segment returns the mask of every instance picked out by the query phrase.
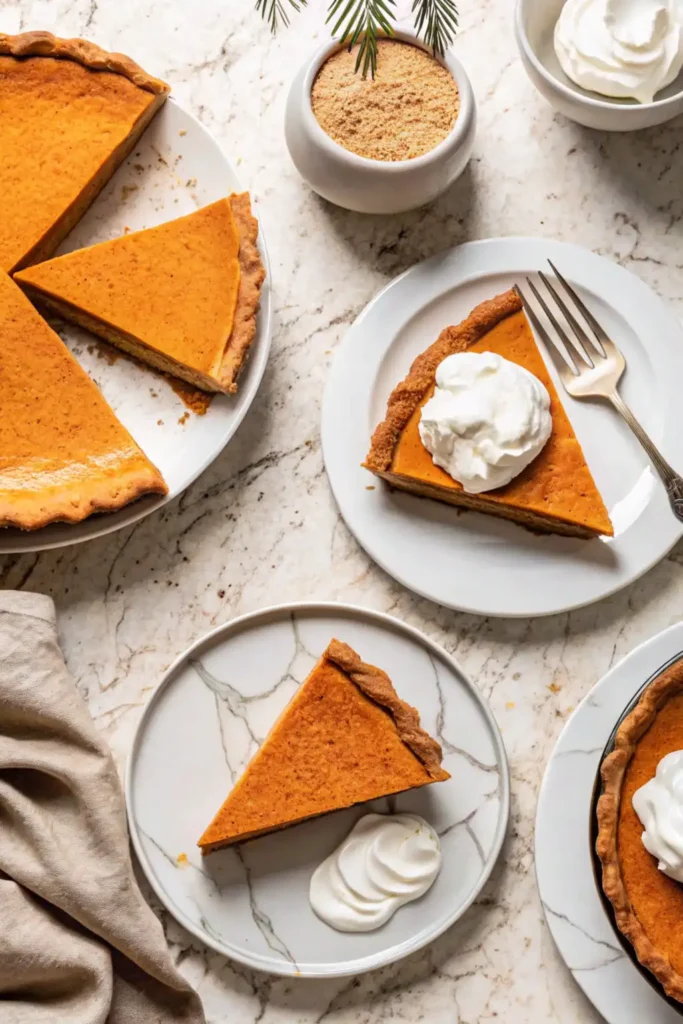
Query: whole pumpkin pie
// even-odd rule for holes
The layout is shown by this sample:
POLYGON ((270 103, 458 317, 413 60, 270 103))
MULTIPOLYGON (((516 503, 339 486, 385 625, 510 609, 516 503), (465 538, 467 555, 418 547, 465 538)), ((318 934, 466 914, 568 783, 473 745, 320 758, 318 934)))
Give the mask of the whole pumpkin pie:
POLYGON ((78 522, 94 512, 116 510, 144 494, 165 494, 167 490, 164 480, 111 410, 98 388, 12 280, 0 270, 0 385, 2 397, 2 416, 0 420, 0 525, 34 530, 55 521, 78 522))
POLYGON ((536 530, 581 537, 613 534, 613 528, 580 446, 552 382, 516 294, 511 290, 477 306, 461 324, 446 328, 436 341, 415 359, 406 378, 391 392, 384 420, 376 427, 364 466, 397 489, 462 507, 506 518, 536 530), (504 487, 478 494, 465 493, 461 484, 436 464, 420 439, 419 426, 422 408, 434 392, 437 366, 449 355, 462 352, 492 352, 525 368, 542 382, 549 393, 553 432, 541 452, 517 477, 504 487))
POLYGON ((34 301, 56 312, 156 368, 176 376, 203 390, 233 392, 253 339, 264 271, 256 244, 258 225, 252 214, 248 192, 225 198, 180 218, 61 256, 18 272, 14 278, 34 301))
POLYGON ((169 86, 150 75, 124 55, 105 51, 82 39, 60 39, 47 32, 30 32, 17 35, 0 34, 0 194, 3 200, 0 221, 0 268, 8 272, 47 258, 69 232, 135 144, 168 95, 169 86))
POLYGON ((399 698, 386 672, 364 662, 350 646, 333 638, 321 658, 283 712, 197 844, 204 853, 277 830, 326 813, 450 778, 441 765, 441 746, 421 728, 418 712, 399 698))
POLYGON ((659 675, 646 689, 635 707, 622 722, 617 732, 613 751, 605 759, 601 767, 602 789, 597 808, 598 826, 596 850, 602 865, 602 888, 613 907, 616 925, 631 945, 640 963, 654 975, 671 998, 683 1002, 683 885, 659 869, 657 860, 643 845, 643 826, 633 806, 633 795, 655 777, 658 765, 666 755, 683 750, 683 660, 679 660, 659 675))

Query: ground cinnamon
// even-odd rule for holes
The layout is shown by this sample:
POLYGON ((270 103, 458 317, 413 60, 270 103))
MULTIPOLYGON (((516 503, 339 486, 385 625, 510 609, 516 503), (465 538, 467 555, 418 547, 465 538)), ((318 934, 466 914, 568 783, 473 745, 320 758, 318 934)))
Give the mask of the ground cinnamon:
POLYGON ((311 95, 313 113, 324 131, 341 146, 363 157, 386 161, 407 160, 421 155, 436 147, 450 132, 458 115, 459 97, 457 85, 449 71, 432 56, 417 46, 394 40, 379 40, 375 79, 363 77, 355 72, 357 52, 343 49, 333 54, 321 67, 314 82, 311 95))

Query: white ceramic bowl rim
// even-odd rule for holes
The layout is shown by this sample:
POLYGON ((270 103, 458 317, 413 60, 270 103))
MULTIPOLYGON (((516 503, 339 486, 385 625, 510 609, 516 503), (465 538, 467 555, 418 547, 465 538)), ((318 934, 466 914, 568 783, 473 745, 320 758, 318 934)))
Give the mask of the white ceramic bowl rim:
MULTIPOLYGON (((664 110, 669 106, 678 102, 683 94, 683 89, 671 96, 648 103, 639 103, 631 105, 625 104, 616 100, 594 98, 577 89, 566 86, 563 82, 549 72, 547 68, 538 58, 530 43, 524 26, 523 9, 528 0, 517 0, 515 12, 515 25, 518 41, 528 59, 543 78, 550 84, 568 98, 592 108, 608 111, 632 111, 664 110)), ((542 4, 546 0, 539 0, 542 4)))
POLYGON ((303 84, 304 96, 303 113, 308 129, 315 137, 318 144, 328 151, 331 156, 344 159, 351 167, 370 168, 395 174, 418 169, 438 160, 449 151, 456 150, 463 141, 474 113, 474 98, 470 81, 463 66, 449 49, 442 59, 433 53, 416 34, 403 30, 397 30, 390 36, 381 37, 414 45, 431 55, 449 71, 458 86, 460 107, 453 127, 449 133, 438 145, 420 156, 397 161, 385 161, 363 157, 343 147, 328 135, 320 125, 312 110, 311 93, 314 80, 319 70, 328 57, 344 48, 338 40, 330 40, 318 49, 311 58, 303 84))

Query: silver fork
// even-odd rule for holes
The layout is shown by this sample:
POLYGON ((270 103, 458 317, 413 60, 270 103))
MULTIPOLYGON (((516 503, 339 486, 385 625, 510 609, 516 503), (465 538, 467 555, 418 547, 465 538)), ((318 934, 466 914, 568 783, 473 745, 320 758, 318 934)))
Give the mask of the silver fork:
POLYGON ((674 515, 683 523, 683 480, 668 463, 618 393, 617 386, 626 366, 625 358, 574 289, 549 259, 553 272, 575 304, 593 333, 593 338, 577 319, 546 275, 539 271, 539 277, 571 329, 573 337, 567 332, 532 280, 527 276, 527 283, 565 347, 568 360, 564 358, 556 340, 552 337, 519 287, 515 284, 514 289, 521 301, 530 320, 547 347, 566 391, 575 398, 599 397, 608 400, 622 416, 641 444, 664 483, 674 515))

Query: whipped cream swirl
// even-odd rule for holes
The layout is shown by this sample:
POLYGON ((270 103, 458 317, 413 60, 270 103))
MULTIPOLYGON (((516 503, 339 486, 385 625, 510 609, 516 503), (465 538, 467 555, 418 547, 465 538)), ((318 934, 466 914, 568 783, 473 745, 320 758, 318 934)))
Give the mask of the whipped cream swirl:
POLYGON ((542 450, 552 431, 549 394, 544 385, 530 372, 494 353, 463 352, 449 356, 437 367, 435 392, 422 409, 419 431, 422 442, 432 456, 433 461, 461 484, 466 492, 475 494, 504 486, 517 476, 542 450))
POLYGON ((438 836, 429 824, 419 816, 410 814, 382 815, 370 813, 360 819, 338 849, 315 870, 310 883, 310 902, 316 914, 335 929, 347 932, 367 932, 379 928, 403 905, 418 898, 430 888, 441 867, 441 854, 438 836))
POLYGON ((665 756, 658 764, 655 776, 634 793, 631 803, 645 830, 642 835, 642 842, 648 852, 657 858, 659 869, 674 880, 683 883, 683 751, 675 751, 665 756))
POLYGON ((675 80, 683 65, 683 12, 680 0, 567 0, 556 24, 554 38, 555 49, 560 65, 568 77, 580 87, 608 97, 635 99, 642 103, 652 102, 656 93, 675 80))

